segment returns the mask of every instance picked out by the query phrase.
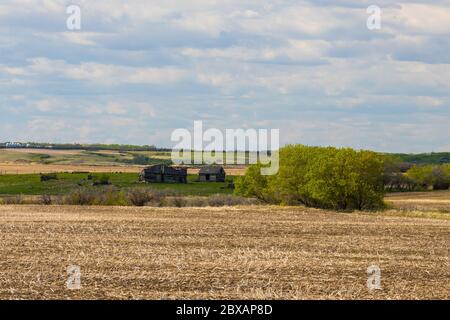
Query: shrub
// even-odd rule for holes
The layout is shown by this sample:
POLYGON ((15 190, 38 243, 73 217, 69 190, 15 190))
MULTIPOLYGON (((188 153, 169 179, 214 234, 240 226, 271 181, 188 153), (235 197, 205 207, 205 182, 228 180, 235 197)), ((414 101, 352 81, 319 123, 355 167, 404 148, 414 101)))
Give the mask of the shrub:
POLYGON ((57 180, 58 178, 57 179, 57 174, 55 173, 49 173, 47 174, 41 174, 40 177, 40 181, 42 182, 52 180, 57 180))
POLYGON ((217 207, 227 206, 244 205, 248 205, 259 204, 259 200, 252 198, 247 198, 230 195, 217 194, 206 197, 193 197, 171 196, 165 198, 162 202, 163 206, 170 207, 204 207, 208 206, 217 207))
POLYGON ((87 188, 78 188, 69 193, 64 199, 64 204, 75 205, 93 205, 95 202, 96 198, 95 191, 87 188))
POLYGON ((186 206, 189 207, 203 207, 208 206, 208 198, 204 197, 188 197, 184 200, 186 200, 186 206))
POLYGON ((123 206, 128 204, 125 198, 125 197, 124 193, 120 191, 116 188, 111 186, 107 186, 109 187, 104 188, 100 191, 101 190, 95 190, 94 195, 95 199, 93 204, 96 205, 112 206, 113 205, 123 205, 123 206))
POLYGON ((110 183, 110 179, 108 175, 102 175, 99 177, 97 176, 93 177, 93 184, 94 186, 105 185, 109 185, 110 183))
POLYGON ((52 197, 49 195, 44 195, 46 194, 42 195, 41 195, 40 199, 40 203, 44 205, 51 205, 52 203, 52 197))
POLYGON ((435 166, 432 171, 432 174, 434 178, 433 189, 436 190, 448 190, 450 187, 450 167, 445 165, 441 165, 439 166, 435 166))
POLYGON ((3 203, 7 205, 13 205, 24 204, 24 200, 22 196, 23 195, 17 195, 13 196, 8 196, 3 198, 3 203))
POLYGON ((150 190, 143 188, 136 187, 134 188, 129 189, 126 193, 126 200, 129 204, 137 206, 143 206, 149 203, 157 204, 158 206, 161 201, 162 195, 158 191, 150 190))
POLYGON ((184 207, 187 205, 187 201, 185 198, 178 196, 170 196, 172 197, 168 197, 164 198, 163 205, 169 207, 176 207, 181 208, 179 207, 184 207))
POLYGON ((208 198, 208 202, 209 206, 216 207, 226 206, 245 205, 254 204, 257 202, 253 199, 247 198, 234 196, 232 195, 216 194, 209 197, 208 198))

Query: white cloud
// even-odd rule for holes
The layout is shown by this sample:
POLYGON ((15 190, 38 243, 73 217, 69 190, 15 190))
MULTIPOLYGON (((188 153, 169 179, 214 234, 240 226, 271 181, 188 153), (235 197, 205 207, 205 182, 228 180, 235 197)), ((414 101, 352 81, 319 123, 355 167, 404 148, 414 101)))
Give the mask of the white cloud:
POLYGON ((366 27, 368 1, 262 1, 258 0, 194 1, 173 0, 169 1, 5 0, 0 5, 0 132, 3 136, 44 140, 62 139, 69 141, 81 140, 161 144, 167 146, 171 128, 189 125, 193 119, 200 117, 216 122, 218 126, 235 127, 272 124, 283 128, 282 141, 374 147, 378 149, 437 149, 448 144, 450 134, 444 125, 450 121, 450 62, 449 53, 450 8, 447 1, 392 3, 388 0, 379 0, 382 11, 382 29, 372 33, 366 27), (70 33, 65 26, 65 5, 80 4, 84 29, 70 33), (416 134, 427 130, 433 130, 433 123, 440 134, 416 134), (46 125, 53 129, 44 131, 46 125))
POLYGON ((178 19, 173 22, 175 26, 185 30, 195 31, 207 34, 208 35, 216 37, 222 32, 227 30, 226 24, 222 16, 218 14, 211 13, 205 12, 196 13, 185 15, 178 19))
POLYGON ((180 80, 185 76, 186 72, 180 69, 169 67, 163 68, 146 68, 138 69, 132 72, 127 76, 125 81, 130 83, 134 83, 155 84, 163 84, 172 83, 176 82, 180 80))
POLYGON ((27 74, 26 70, 25 70, 22 68, 12 67, 4 66, 0 65, 0 76, 2 73, 5 74, 13 76, 23 76, 27 74))
POLYGON ((437 5, 428 3, 402 3, 400 9, 388 9, 384 15, 385 20, 386 18, 388 24, 409 34, 425 34, 446 35, 450 34, 450 7, 437 5))
POLYGON ((105 108, 108 114, 117 115, 122 115, 127 114, 127 112, 126 108, 121 105, 121 104, 116 102, 112 102, 107 105, 106 108, 105 108))
POLYGON ((324 57, 325 52, 330 46, 326 41, 316 40, 288 40, 286 46, 275 48, 268 47, 264 48, 233 47, 222 49, 217 48, 213 49, 184 48, 181 52, 184 56, 186 56, 198 59, 218 59, 242 61, 265 62, 280 62, 284 63, 289 62, 319 62, 320 57, 324 57))
POLYGON ((30 65, 24 70, 28 70, 36 75, 45 74, 52 74, 63 75, 70 79, 92 82, 105 85, 117 85, 122 83, 139 84, 165 84, 177 82, 183 78, 186 74, 184 70, 172 67, 152 68, 144 68, 105 64, 88 62, 77 65, 69 64, 62 60, 52 60, 43 57, 30 59, 30 65))
POLYGON ((57 101, 54 99, 45 99, 36 102, 36 107, 39 111, 44 112, 48 112, 56 109, 58 105, 57 101))
POLYGON ((62 32, 62 37, 67 41, 76 44, 88 46, 94 46, 97 44, 96 43, 92 38, 99 35, 96 33, 76 32, 64 32, 63 34, 62 32))

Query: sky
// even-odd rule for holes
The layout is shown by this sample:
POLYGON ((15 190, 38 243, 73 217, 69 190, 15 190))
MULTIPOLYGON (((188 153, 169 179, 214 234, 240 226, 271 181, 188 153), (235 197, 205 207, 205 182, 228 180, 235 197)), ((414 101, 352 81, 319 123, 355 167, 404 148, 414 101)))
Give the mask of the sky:
POLYGON ((268 1, 264 0, 173 0, 157 1, 121 0, 1 0, 0 5, 0 141, 16 141, 149 144, 171 147, 170 134, 177 128, 192 129, 194 120, 203 120, 204 128, 233 129, 280 129, 280 144, 297 143, 326 146, 345 146, 389 152, 413 152, 450 151, 450 0, 421 0, 402 2, 379 0, 268 1), (81 10, 81 30, 68 30, 66 8, 77 4, 81 10), (371 4, 381 7, 381 29, 367 29, 367 9, 371 4))

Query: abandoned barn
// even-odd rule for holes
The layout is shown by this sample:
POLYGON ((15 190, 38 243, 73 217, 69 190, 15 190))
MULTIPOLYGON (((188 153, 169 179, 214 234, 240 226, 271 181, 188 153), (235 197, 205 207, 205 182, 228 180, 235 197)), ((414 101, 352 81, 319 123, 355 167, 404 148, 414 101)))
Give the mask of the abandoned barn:
POLYGON ((187 183, 187 168, 182 168, 174 167, 162 164, 157 165, 153 165, 143 169, 140 174, 140 181, 150 182, 154 182, 165 183, 163 182, 172 183, 187 183))
POLYGON ((200 169, 199 174, 199 181, 202 182, 224 182, 225 180, 225 175, 226 177, 225 171, 222 166, 205 166, 200 169))

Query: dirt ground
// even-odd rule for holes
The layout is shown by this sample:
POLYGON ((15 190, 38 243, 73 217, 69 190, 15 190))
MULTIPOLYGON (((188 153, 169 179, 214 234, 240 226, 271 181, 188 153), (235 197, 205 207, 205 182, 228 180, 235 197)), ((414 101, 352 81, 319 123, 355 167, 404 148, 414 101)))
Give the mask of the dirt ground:
POLYGON ((388 216, 382 216, 375 213, 337 213, 313 209, 268 206, 211 208, 72 207, 67 206, 0 206, 0 299, 50 299, 65 298, 109 299, 113 298, 126 299, 218 298, 231 299, 450 299, 450 220, 388 216), (381 289, 372 291, 367 288, 367 267, 377 265, 381 271, 381 289), (80 267, 81 289, 67 289, 68 266, 80 267))
POLYGON ((388 194, 385 198, 386 202, 393 204, 395 208, 400 210, 409 212, 428 213, 432 212, 445 213, 450 217, 450 190, 443 191, 423 192, 414 192, 398 193, 388 194))
POLYGON ((143 168, 138 166, 103 166, 73 165, 64 165, 42 164, 30 164, 4 163, 0 163, 0 172, 3 174, 33 174, 58 172, 100 172, 104 173, 113 172, 133 173, 134 172, 138 173, 143 168))

